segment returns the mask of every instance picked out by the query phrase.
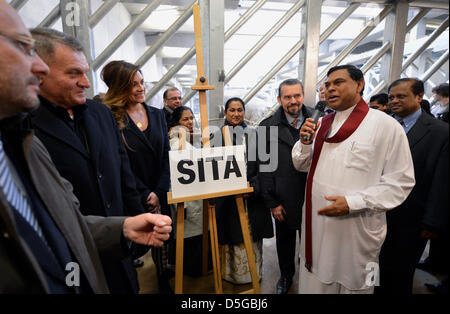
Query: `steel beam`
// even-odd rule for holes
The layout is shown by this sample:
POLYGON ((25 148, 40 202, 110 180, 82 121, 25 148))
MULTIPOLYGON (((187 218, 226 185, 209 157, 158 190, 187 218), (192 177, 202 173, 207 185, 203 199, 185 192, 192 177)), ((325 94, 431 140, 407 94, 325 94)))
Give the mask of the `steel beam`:
POLYGON ((248 9, 246 11, 227 31, 225 34, 225 39, 229 39, 231 36, 233 34, 255 14, 267 1, 268 0, 258 0, 248 9))
MULTIPOLYGON (((225 42, 243 25, 257 12, 259 8, 260 8, 264 5, 267 0, 259 0, 253 4, 225 33, 224 40, 225 42)), ((196 90, 190 90, 183 98, 183 103, 184 103, 190 100, 197 92, 196 90)), ((226 81, 226 76, 225 79, 226 81)))
POLYGON ((431 9, 427 8, 422 8, 417 14, 414 18, 409 21, 407 26, 406 29, 406 33, 408 33, 431 9))
POLYGON ((194 0, 191 4, 175 22, 155 41, 135 63, 136 65, 141 67, 161 48, 167 40, 169 40, 182 25, 192 16, 193 12, 193 5, 198 1, 194 0))
POLYGON ((209 85, 215 86, 215 90, 209 90, 208 111, 210 119, 220 118, 221 109, 223 105, 224 97, 224 44, 225 40, 224 33, 225 35, 224 24, 224 1, 209 1, 209 10, 208 14, 209 20, 209 26, 207 29, 209 32, 209 77, 208 75, 209 85))
POLYGON ((321 43, 327 39, 346 19, 360 6, 360 3, 353 3, 340 15, 335 20, 320 36, 320 43, 321 43))
POLYGON ((378 60, 387 52, 390 50, 392 45, 391 42, 387 41, 383 44, 382 48, 381 46, 375 55, 374 55, 368 60, 366 62, 362 67, 361 70, 364 74, 374 65, 375 65, 378 60))
MULTIPOLYGON (((179 59, 177 63, 170 68, 166 73, 151 89, 146 95, 146 101, 147 101, 157 94, 174 75, 195 55, 195 47, 196 46, 192 47, 179 59)), ((183 103, 187 102, 188 101, 183 98, 183 103)))
POLYGON ((438 70, 445 64, 445 62, 449 60, 449 50, 447 50, 437 61, 433 63, 433 64, 424 74, 420 76, 420 78, 422 81, 426 81, 438 70))
POLYGON ((119 0, 107 0, 109 1, 104 1, 104 2, 89 18, 89 24, 90 28, 94 28, 109 11, 116 5, 119 0))
POLYGON ((92 98, 94 95, 94 84, 95 84, 92 67, 92 59, 93 53, 91 39, 92 39, 91 32, 88 25, 89 7, 88 0, 60 0, 60 9, 63 27, 63 32, 77 38, 81 43, 84 49, 87 61, 88 61, 90 70, 86 74, 92 86, 86 91, 87 98, 92 98))
POLYGON ((260 50, 266 45, 269 40, 273 38, 278 31, 302 8, 305 3, 305 0, 300 0, 290 8, 272 28, 251 48, 245 55, 230 71, 225 77, 225 84, 227 84, 260 50))
POLYGON ((243 99, 245 103, 248 103, 251 98, 253 98, 260 89, 265 86, 266 83, 273 77, 274 77, 277 72, 279 72, 282 67, 293 58, 294 55, 300 51, 304 44, 304 40, 302 39, 296 43, 273 68, 268 72, 258 84, 251 89, 243 99))
POLYGON ((367 97, 366 99, 365 99, 367 103, 369 101, 372 96, 382 92, 382 91, 386 86, 386 82, 382 80, 378 83, 378 84, 371 92, 367 97))
POLYGON ((11 6, 17 11, 18 11, 29 1, 27 0, 12 0, 10 3, 11 6))
POLYGON ((369 23, 357 37, 337 56, 335 60, 329 64, 325 70, 321 73, 318 79, 318 84, 323 81, 329 69, 339 64, 358 44, 361 41, 386 17, 388 13, 390 13, 393 8, 393 5, 387 5, 380 13, 380 14, 369 22, 369 23))
POLYGON ((133 20, 113 41, 93 62, 93 69, 96 71, 128 38, 148 17, 157 7, 161 4, 162 0, 154 0, 148 4, 133 20))
POLYGON ((440 9, 449 10, 449 4, 448 2, 434 1, 413 1, 409 3, 410 8, 411 7, 418 7, 434 9, 440 9))
MULTIPOLYGON (((171 67, 167 73, 160 79, 146 95, 146 99, 147 101, 159 92, 170 79, 194 56, 195 52, 195 44, 183 55, 175 65, 171 67)), ((224 42, 226 42, 257 10, 253 9, 260 6, 267 0, 259 0, 242 15, 239 20, 235 22, 225 34, 224 42)), ((185 103, 196 93, 192 90, 184 96, 182 101, 185 103)))
POLYGON ((441 33, 445 31, 449 24, 449 18, 447 17, 440 25, 438 28, 433 31, 433 32, 423 44, 414 53, 409 56, 407 60, 403 63, 402 68, 402 72, 405 71, 408 66, 435 40, 441 33))
POLYGON ((300 0, 290 8, 270 30, 249 50, 246 54, 230 71, 225 78, 225 85, 247 64, 267 43, 303 6, 306 0, 300 0))
POLYGON ((395 9, 389 13, 386 19, 384 33, 384 42, 391 42, 391 50, 384 55, 381 64, 381 75, 382 79, 389 84, 400 77, 402 70, 401 66, 403 61, 404 46, 406 34, 406 29, 409 7, 406 0, 399 0, 395 5, 395 9))
POLYGON ((60 5, 59 4, 54 7, 54 8, 44 19, 38 26, 39 27, 51 27, 58 19, 61 15, 60 5))
POLYGON ((316 102, 316 89, 318 69, 320 38, 320 25, 321 15, 322 1, 312 0, 306 0, 306 6, 303 10, 302 15, 301 38, 304 38, 305 43, 299 54, 299 79, 303 82, 304 102, 307 106, 314 107, 316 102))

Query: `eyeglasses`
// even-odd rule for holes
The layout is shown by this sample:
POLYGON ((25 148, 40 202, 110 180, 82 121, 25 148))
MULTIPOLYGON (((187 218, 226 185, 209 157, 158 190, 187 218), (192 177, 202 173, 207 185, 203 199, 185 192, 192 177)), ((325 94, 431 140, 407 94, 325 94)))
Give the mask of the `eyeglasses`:
POLYGON ((182 100, 182 97, 172 97, 167 99, 170 101, 182 100))
POLYGON ((14 42, 19 49, 25 54, 28 56, 33 56, 36 54, 35 47, 35 39, 31 38, 31 37, 19 34, 13 34, 8 32, 2 31, 0 31, 0 36, 6 37, 8 39, 14 42))

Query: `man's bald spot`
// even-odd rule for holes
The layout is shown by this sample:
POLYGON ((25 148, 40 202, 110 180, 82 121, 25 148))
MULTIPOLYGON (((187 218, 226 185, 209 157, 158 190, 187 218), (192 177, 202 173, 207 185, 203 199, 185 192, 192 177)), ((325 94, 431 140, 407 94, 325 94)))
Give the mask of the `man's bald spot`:
POLYGON ((30 34, 28 30, 22 21, 22 20, 14 8, 13 8, 7 3, 3 0, 0 0, 0 30, 12 32, 30 36, 30 34))

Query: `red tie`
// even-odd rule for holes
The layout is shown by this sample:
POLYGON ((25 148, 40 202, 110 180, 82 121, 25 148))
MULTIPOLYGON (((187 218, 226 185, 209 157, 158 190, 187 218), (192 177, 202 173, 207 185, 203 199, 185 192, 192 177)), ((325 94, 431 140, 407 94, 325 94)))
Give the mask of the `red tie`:
POLYGON ((297 123, 298 119, 296 118, 292 121, 291 125, 296 129, 297 129, 297 123))
POLYGON ((358 127, 366 115, 370 111, 367 104, 362 98, 337 133, 332 137, 327 139, 326 137, 334 119, 335 113, 330 114, 325 116, 322 120, 321 126, 314 142, 314 149, 312 163, 308 174, 306 187, 305 212, 305 266, 311 273, 312 261, 312 204, 311 197, 313 178, 322 147, 324 142, 335 143, 341 142, 348 138, 358 127))

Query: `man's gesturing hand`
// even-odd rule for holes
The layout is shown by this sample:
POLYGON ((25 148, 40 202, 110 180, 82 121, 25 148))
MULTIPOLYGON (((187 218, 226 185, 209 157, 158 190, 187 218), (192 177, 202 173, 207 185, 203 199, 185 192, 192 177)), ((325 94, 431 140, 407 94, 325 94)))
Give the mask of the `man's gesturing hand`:
POLYGON ((125 238, 139 244, 151 246, 161 247, 166 240, 169 239, 169 234, 172 229, 171 225, 172 221, 169 216, 157 214, 146 213, 136 216, 126 218, 123 225, 123 233, 125 238))
POLYGON ((332 216, 340 216, 347 215, 349 212, 349 207, 346 200, 344 196, 325 196, 325 200, 326 199, 330 201, 334 201, 334 203, 319 210, 318 213, 319 215, 332 216))

